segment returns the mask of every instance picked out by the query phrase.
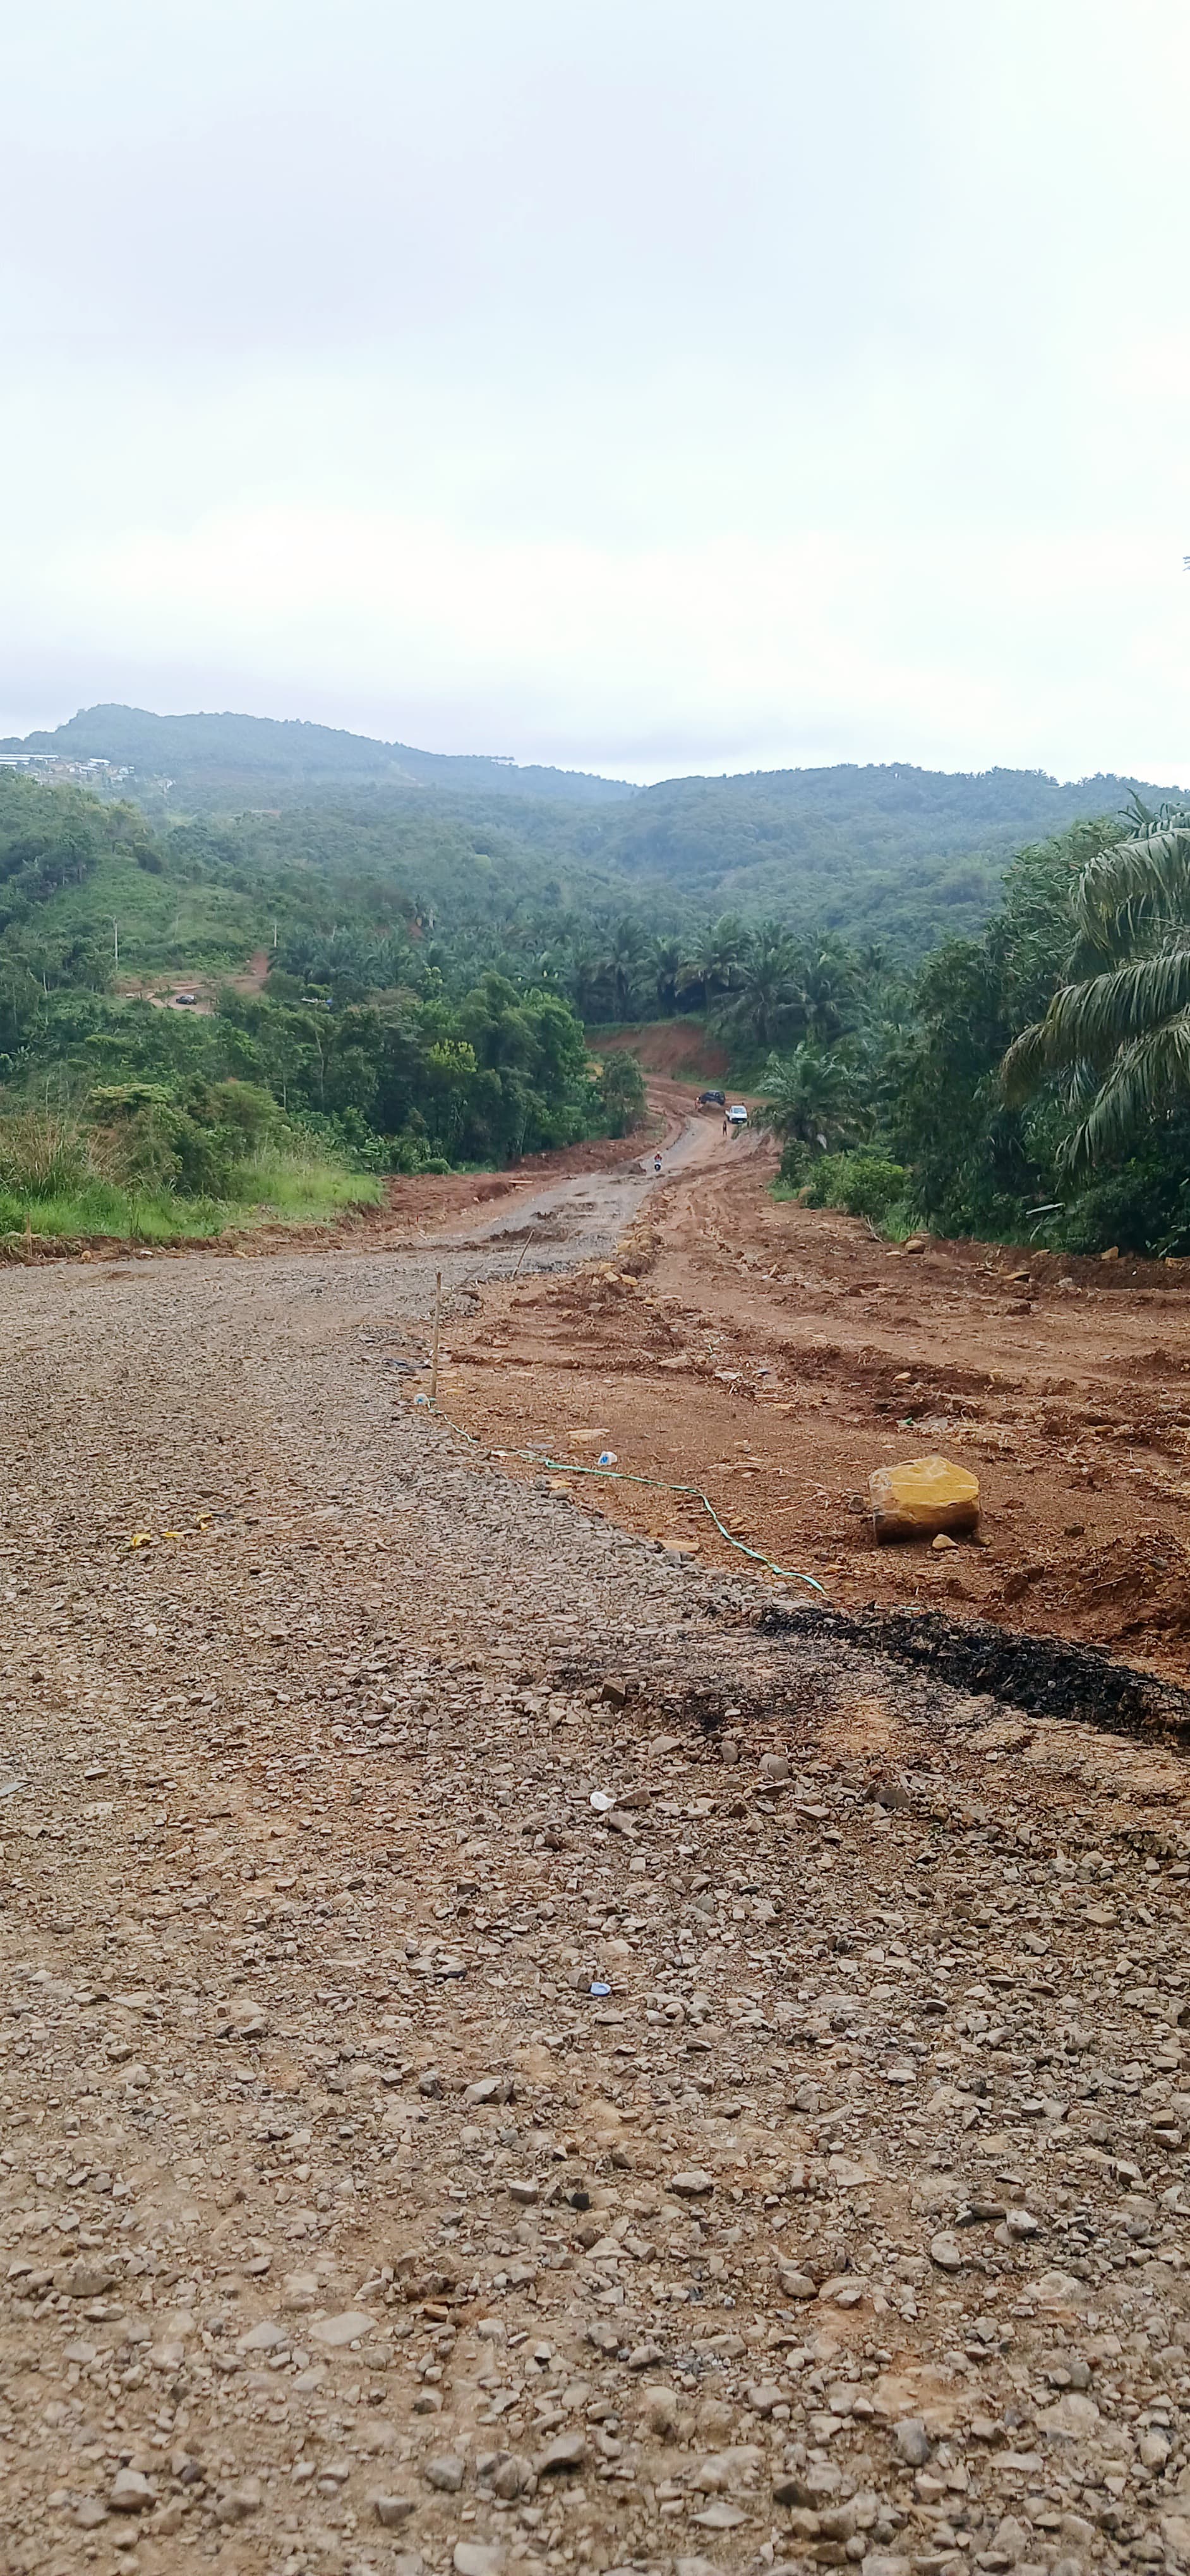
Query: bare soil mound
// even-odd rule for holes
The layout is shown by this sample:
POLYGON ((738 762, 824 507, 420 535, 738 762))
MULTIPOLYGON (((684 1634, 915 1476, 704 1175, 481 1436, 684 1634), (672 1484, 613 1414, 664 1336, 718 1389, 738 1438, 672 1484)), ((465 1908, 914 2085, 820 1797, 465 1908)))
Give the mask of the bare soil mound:
POLYGON ((609 1033, 594 1030, 587 1033, 594 1052, 602 1054, 615 1050, 631 1050, 648 1072, 680 1078, 721 1081, 728 1071, 729 1053, 719 1041, 711 1037, 701 1022, 686 1018, 620 1027, 609 1033))

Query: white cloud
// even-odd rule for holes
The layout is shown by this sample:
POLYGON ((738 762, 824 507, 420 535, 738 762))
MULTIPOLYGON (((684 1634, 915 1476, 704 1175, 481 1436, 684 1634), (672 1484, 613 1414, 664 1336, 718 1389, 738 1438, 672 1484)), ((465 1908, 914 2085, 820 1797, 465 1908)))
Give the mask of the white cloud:
POLYGON ((18 731, 101 697, 312 715, 447 749, 494 748, 632 775, 845 757, 1189 775, 1186 433, 1190 364, 1180 331, 1189 221, 1175 155, 1151 149, 1152 99, 1185 86, 1190 25, 1172 6, 1062 0, 958 14, 931 0, 735 0, 621 0, 401 5, 211 0, 162 12, 51 0, 11 41, 0 306, 7 363, 0 432, 8 505, 0 530, 0 726, 18 731))

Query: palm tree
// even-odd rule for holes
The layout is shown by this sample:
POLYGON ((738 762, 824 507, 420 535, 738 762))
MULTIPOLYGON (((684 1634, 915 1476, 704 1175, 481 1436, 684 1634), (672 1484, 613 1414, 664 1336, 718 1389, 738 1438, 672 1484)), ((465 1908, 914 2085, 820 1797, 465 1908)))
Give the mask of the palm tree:
POLYGON ((734 916, 722 915, 715 922, 704 925, 686 959, 679 976, 679 991, 683 999, 706 1008, 727 992, 734 971, 746 945, 747 934, 742 923, 734 916))
POLYGON ((808 950, 794 950, 792 1012, 795 1024, 815 1043, 829 1044, 841 1036, 853 1011, 856 976, 856 958, 843 942, 829 935, 808 950))
POLYGON ((1059 1161, 1070 1171, 1089 1165, 1134 1134, 1142 1119, 1168 1110, 1190 1093, 1190 815, 1165 809, 1154 814, 1135 800, 1130 811, 1134 832, 1096 851, 1083 868, 1073 898, 1075 940, 1067 971, 1043 1018, 1019 1035, 1004 1059, 1001 1076, 1008 1100, 1022 1103, 1056 1075, 1074 1122, 1059 1150, 1059 1161))
POLYGON ((594 1007, 602 971, 602 958, 592 942, 581 934, 570 942, 569 958, 565 979, 572 1000, 580 1018, 587 1020, 594 1017, 594 1007))
POLYGON ((611 992, 616 1016, 621 1021, 629 1019, 637 989, 645 944, 645 934, 641 922, 632 916, 622 916, 610 933, 604 956, 602 972, 611 992))
POLYGON ((676 1010, 679 981, 683 971, 683 953, 681 941, 671 935, 654 938, 650 946, 648 961, 648 970, 654 982, 658 1006, 667 1017, 676 1010))
POLYGON ((802 1039, 787 1058, 771 1053, 760 1086, 764 1105, 760 1118, 788 1140, 799 1143, 814 1151, 826 1151, 854 1136, 859 1122, 860 1090, 856 1069, 843 1055, 802 1039))
POLYGON ((772 1048, 795 1005, 797 955, 788 933, 778 924, 762 921, 748 939, 731 974, 731 998, 721 1015, 723 1022, 758 1047, 772 1048))

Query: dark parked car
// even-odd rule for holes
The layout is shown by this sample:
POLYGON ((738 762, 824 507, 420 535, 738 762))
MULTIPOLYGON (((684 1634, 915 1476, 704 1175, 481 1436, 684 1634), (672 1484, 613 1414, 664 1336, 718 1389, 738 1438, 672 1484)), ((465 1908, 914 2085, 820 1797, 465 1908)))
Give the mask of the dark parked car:
POLYGON ((716 1089, 708 1089, 700 1092, 697 1096, 697 1107, 702 1108, 725 1108, 726 1096, 724 1091, 716 1089))

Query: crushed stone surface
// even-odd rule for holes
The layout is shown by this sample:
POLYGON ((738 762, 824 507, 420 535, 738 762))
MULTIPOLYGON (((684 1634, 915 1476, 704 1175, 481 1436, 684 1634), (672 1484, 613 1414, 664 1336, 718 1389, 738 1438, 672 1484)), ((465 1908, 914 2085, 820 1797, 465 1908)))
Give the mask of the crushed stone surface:
POLYGON ((855 2564, 864 2576, 1182 2566, 1190 2559, 1190 2307, 1185 2212, 1188 1808, 1179 1749, 1026 1715, 823 1636, 761 1629, 768 1589, 704 1573, 486 1458, 409 1399, 424 1377, 435 1269, 445 1271, 448 1335, 507 1242, 419 1250, 52 1268, 1 1275, 0 1810, 0 2528, 7 2571, 224 2569, 248 2576, 494 2576, 635 2568, 672 2576, 855 2564))

